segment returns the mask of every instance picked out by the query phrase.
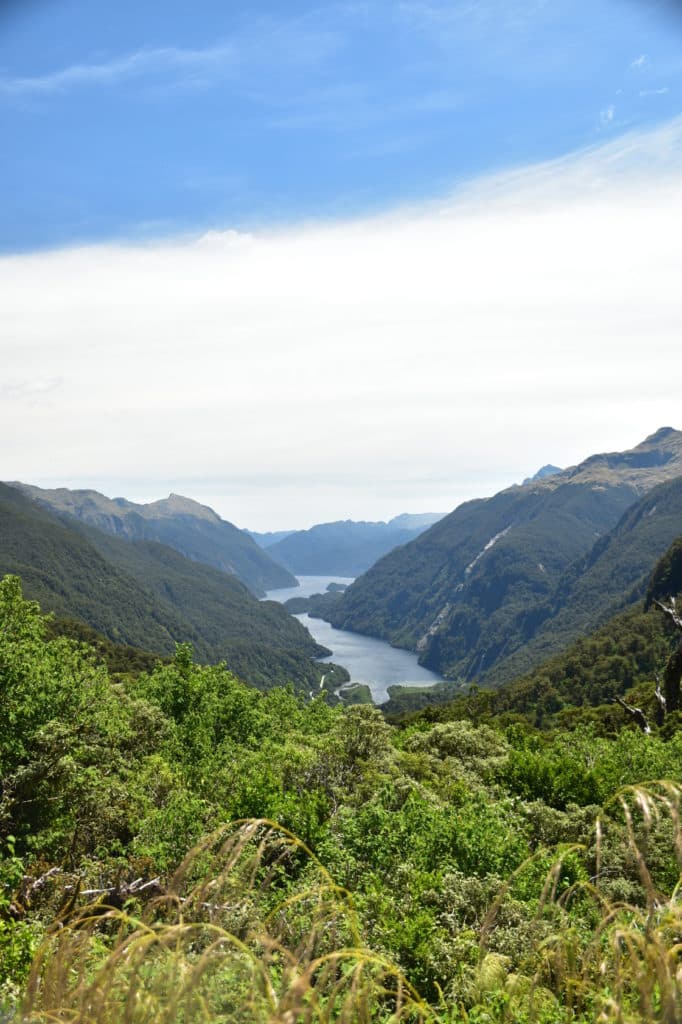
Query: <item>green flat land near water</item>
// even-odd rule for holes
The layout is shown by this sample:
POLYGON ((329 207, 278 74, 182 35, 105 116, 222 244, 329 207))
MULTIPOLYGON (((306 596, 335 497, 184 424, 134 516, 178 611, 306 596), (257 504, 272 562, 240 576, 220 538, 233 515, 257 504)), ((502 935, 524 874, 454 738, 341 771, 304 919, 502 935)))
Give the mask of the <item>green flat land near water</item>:
POLYGON ((419 686, 397 685, 388 687, 389 700, 382 705, 382 711, 387 715, 416 710, 426 707, 446 703, 466 693, 469 688, 467 684, 453 681, 437 682, 431 686, 419 686))
POLYGON ((373 700, 370 687, 365 684, 357 683, 351 683, 343 686, 338 692, 339 696, 344 704, 373 704, 373 700))

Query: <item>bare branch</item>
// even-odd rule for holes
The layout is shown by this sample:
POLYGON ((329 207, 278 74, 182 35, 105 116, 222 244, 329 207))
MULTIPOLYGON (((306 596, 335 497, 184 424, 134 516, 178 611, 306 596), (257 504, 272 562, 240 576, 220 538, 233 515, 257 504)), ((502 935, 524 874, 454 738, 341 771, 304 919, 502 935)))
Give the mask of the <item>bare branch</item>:
MULTIPOLYGON (((147 882, 143 882, 142 878, 135 879, 132 883, 108 887, 85 890, 81 890, 80 896, 116 896, 116 898, 122 900, 132 896, 137 895, 152 887, 159 887, 162 882, 159 876, 147 882)), ((65 887, 65 892, 71 892, 75 887, 70 885, 65 887)))
POLYGON ((663 725, 667 712, 667 701, 662 689, 660 678, 656 675, 656 684, 655 695, 658 706, 656 710, 656 721, 659 728, 663 725))
POLYGON ((641 708, 635 707, 626 703, 622 698, 615 696, 614 701, 621 705, 624 709, 632 718, 643 732, 647 735, 651 733, 651 728, 645 715, 641 708))
POLYGON ((56 866, 51 868, 38 878, 34 879, 29 876, 25 876, 24 883, 31 883, 26 885, 25 894, 25 899, 29 901, 33 894, 43 888, 47 881, 63 871, 60 867, 56 866))
POLYGON ((682 630, 682 617, 677 609, 675 597, 671 597, 668 604, 656 599, 654 602, 671 620, 678 629, 682 630))
MULTIPOLYGON (((682 640, 676 650, 670 655, 664 671, 663 686, 665 697, 665 710, 666 714, 680 709, 682 681, 682 640)), ((668 601, 654 600, 656 605, 673 623, 678 630, 682 631, 682 616, 678 610, 675 597, 671 596, 668 601)))

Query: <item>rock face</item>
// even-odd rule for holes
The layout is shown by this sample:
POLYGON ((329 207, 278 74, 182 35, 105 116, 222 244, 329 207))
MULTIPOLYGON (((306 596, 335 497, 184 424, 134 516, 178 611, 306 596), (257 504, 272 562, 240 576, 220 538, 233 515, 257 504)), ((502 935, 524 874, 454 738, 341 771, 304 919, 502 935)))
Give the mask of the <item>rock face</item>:
MULTIPOLYGON (((664 427, 630 451, 594 455, 577 466, 512 487, 488 499, 466 502, 406 546, 396 549, 354 582, 328 613, 334 626, 377 636, 420 653, 420 662, 452 678, 481 679, 491 686, 508 678, 512 656, 526 648, 541 631, 546 639, 552 636, 551 619, 568 603, 585 602, 589 584, 578 587, 575 581, 585 560, 645 493, 682 475, 682 432, 664 427)), ((643 573, 667 546, 671 519, 654 544, 632 557, 643 573)), ((601 561, 599 580, 593 575, 595 593, 608 590, 608 561, 601 561)), ((579 616, 560 635, 570 638, 579 616)))
POLYGON ((183 496, 172 494, 167 498, 147 504, 137 504, 122 498, 111 499, 94 490, 44 489, 21 483, 12 483, 15 487, 47 509, 74 517, 82 522, 114 535, 134 540, 154 540, 175 549, 186 557, 237 576, 256 596, 263 596, 266 590, 295 586, 296 581, 292 574, 263 551, 248 534, 221 518, 210 508, 183 496))

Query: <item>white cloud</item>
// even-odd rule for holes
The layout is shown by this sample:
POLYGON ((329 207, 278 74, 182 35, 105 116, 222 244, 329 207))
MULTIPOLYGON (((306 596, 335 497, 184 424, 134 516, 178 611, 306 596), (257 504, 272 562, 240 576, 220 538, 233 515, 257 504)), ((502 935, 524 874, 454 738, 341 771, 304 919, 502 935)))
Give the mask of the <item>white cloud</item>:
POLYGON ((631 68, 636 69, 640 69, 646 64, 648 59, 646 54, 641 54, 631 62, 631 68))
POLYGON ((615 105, 611 105, 600 112, 600 120, 602 125, 607 125, 613 122, 615 115, 615 105))
POLYGON ((665 422, 679 427, 682 241, 670 227, 682 218, 682 119, 650 133, 634 134, 575 156, 475 182, 445 200, 355 221, 296 225, 269 233, 214 232, 196 240, 144 246, 104 245, 0 259, 0 355, 9 381, 60 380, 44 402, 16 391, 0 403, 4 479, 92 486, 138 498, 174 489, 208 501, 239 525, 285 527, 345 516, 382 518, 403 510, 443 509, 521 478, 548 461, 565 466, 595 451, 627 447, 665 422))
POLYGON ((640 90, 639 96, 645 98, 655 96, 659 96, 668 94, 669 90, 667 86, 659 88, 646 90, 640 90))

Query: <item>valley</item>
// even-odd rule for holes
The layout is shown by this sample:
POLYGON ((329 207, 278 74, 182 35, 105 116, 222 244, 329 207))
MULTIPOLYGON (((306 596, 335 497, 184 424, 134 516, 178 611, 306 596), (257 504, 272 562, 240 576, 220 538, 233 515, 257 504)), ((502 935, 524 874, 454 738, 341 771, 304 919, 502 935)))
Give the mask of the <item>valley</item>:
POLYGON ((378 637, 419 654, 420 663, 451 678, 497 686, 540 661, 636 598, 653 559, 661 556, 680 530, 681 495, 678 478, 682 469, 682 433, 663 427, 631 451, 592 456, 578 466, 502 491, 491 498, 464 503, 416 539, 384 557, 342 594, 319 610, 332 625, 378 637))
POLYGON ((294 0, 0 2, 0 367, 0 1024, 682 1024, 682 204, 682 0, 294 0))
MULTIPOLYGON (((220 976, 219 986, 192 980, 187 991, 201 994, 199 1024, 214 1024, 223 998, 242 1000, 242 968, 268 972, 268 999, 291 1005, 291 985, 261 955, 267 942, 316 964, 298 1009, 339 997, 318 966, 337 927, 361 944, 331 956, 358 958, 347 1004, 355 1021, 359 989, 379 1014, 396 1002, 393 985, 414 984, 405 1022, 509 1021, 537 1024, 535 1001, 543 998, 543 1024, 591 1024, 615 990, 622 1005, 646 1007, 635 1024, 669 1024, 656 1010, 661 993, 677 998, 671 967, 643 984, 641 968, 668 946, 666 925, 650 925, 662 908, 676 921, 680 842, 682 633, 676 599, 682 599, 682 434, 664 428, 632 451, 592 457, 574 469, 544 473, 487 499, 466 503, 390 550, 359 577, 338 573, 273 576, 262 560, 249 588, 224 553, 234 534, 213 510, 178 496, 137 508, 90 493, 0 485, 0 750, 2 778, 0 881, 0 1005, 14 1015, 17 986, 27 985, 24 1006, 63 1012, 86 984, 101 998, 99 977, 79 976, 67 944, 73 931, 90 960, 125 986, 162 985, 161 1007, 171 975, 158 957, 127 961, 125 942, 147 942, 147 924, 128 923, 109 938, 99 927, 100 914, 117 921, 121 905, 153 922, 156 935, 175 935, 169 970, 195 979, 197 937, 208 919, 221 938, 202 954, 220 976), (547 974, 542 946, 553 927, 572 937, 567 975, 547 974), (62 923, 56 941, 68 970, 58 988, 27 984, 31 971, 61 970, 44 941, 56 916, 62 923), (650 937, 624 958, 620 939, 647 919, 650 937), (380 971, 365 974, 363 944, 383 950, 380 971), (608 948, 595 969, 591 943, 596 928, 608 948), (354 893, 350 917, 344 896, 319 899, 325 891, 354 893), (168 894, 182 909, 180 918, 169 917, 168 894)), ((301 558, 320 554, 316 530, 293 531, 301 558)), ((570 948, 557 939, 562 963, 570 948)))
MULTIPOLYGON (((380 705, 389 699, 389 689, 394 686, 408 686, 427 687, 441 681, 441 677, 418 664, 416 655, 393 647, 383 641, 336 628, 319 618, 314 618, 305 612, 293 616, 306 628, 317 643, 331 651, 325 660, 335 662, 347 670, 350 676, 350 683, 365 688, 374 703, 380 705)), ((293 597, 306 598, 316 594, 324 594, 330 584, 350 585, 352 578, 321 576, 304 576, 299 578, 299 587, 272 591, 266 596, 283 603, 293 597)), ((341 697, 348 688, 347 683, 340 692, 341 697)))
POLYGON ((261 545, 206 506, 176 495, 143 506, 90 491, 46 490, 23 484, 2 487, 5 541, 3 571, 19 571, 29 594, 62 616, 79 619, 111 640, 168 656, 177 642, 191 642, 199 658, 226 661, 237 674, 263 688, 288 678, 303 692, 314 692, 330 660, 347 668, 355 688, 343 691, 346 698, 387 702, 390 686, 429 687, 433 692, 394 695, 400 707, 446 701, 472 684, 495 688, 510 684, 641 599, 652 566, 679 534, 682 515, 682 433, 663 427, 631 451, 596 455, 565 471, 553 466, 490 498, 466 502, 447 515, 398 515, 387 524, 342 522, 257 536, 261 545), (273 559, 290 542, 289 567, 324 564, 347 570, 294 575, 273 559), (379 537, 388 550, 355 579, 347 568, 364 559, 379 537))

